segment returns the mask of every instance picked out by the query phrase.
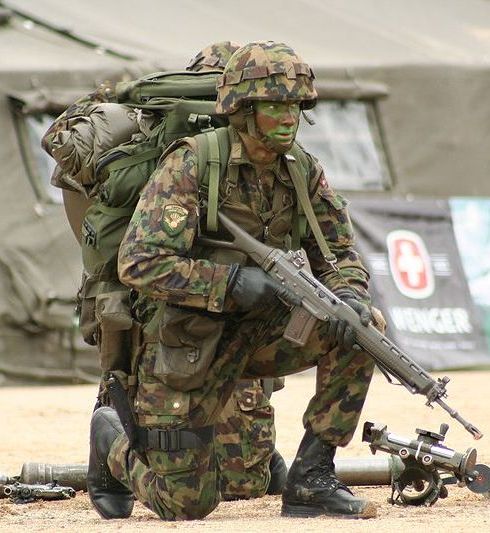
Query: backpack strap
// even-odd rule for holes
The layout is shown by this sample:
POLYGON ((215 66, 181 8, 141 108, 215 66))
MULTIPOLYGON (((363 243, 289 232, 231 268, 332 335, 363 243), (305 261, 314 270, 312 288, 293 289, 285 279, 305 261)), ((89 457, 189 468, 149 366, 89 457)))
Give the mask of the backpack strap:
POLYGON ((208 199, 207 222, 207 230, 217 232, 218 226, 217 214, 218 210, 219 183, 220 175, 220 162, 219 145, 217 136, 214 132, 207 135, 208 143, 208 157, 207 164, 209 168, 208 199))
MULTIPOLYGON (((108 173, 125 168, 136 165, 149 160, 158 158, 162 152, 162 147, 155 147, 134 155, 118 158, 107 164, 105 168, 108 173)), ((99 166, 97 171, 100 171, 99 166)), ((103 164, 100 166, 104 166, 103 164)), ((123 152, 120 153, 124 154, 123 152)))
POLYGON ((200 187, 207 190, 207 217, 206 226, 208 231, 216 232, 218 229, 218 221, 219 185, 221 177, 225 174, 229 157, 230 147, 227 128, 218 128, 195 136, 198 147, 198 179, 200 187))
MULTIPOLYGON (((326 262, 330 264, 335 270, 336 257, 330 250, 317 219, 312 206, 306 181, 307 172, 306 171, 306 165, 302 164, 303 154, 300 147, 295 144, 289 153, 285 154, 284 158, 296 192, 298 200, 298 205, 302 210, 314 235, 315 239, 326 262)), ((293 239, 300 237, 300 220, 295 223, 297 227, 296 231, 293 230, 293 239)), ((298 208, 297 218, 302 216, 298 208)))

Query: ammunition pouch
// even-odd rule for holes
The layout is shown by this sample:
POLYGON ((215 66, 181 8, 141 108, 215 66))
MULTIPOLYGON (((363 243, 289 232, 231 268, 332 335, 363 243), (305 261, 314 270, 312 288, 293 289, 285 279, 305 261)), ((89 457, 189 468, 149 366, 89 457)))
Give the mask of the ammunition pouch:
POLYGON ((133 320, 130 312, 129 291, 124 289, 105 293, 101 293, 96 296, 95 303, 95 314, 99 329, 97 337, 101 369, 105 371, 120 369, 129 371, 130 367, 132 350, 132 340, 133 320))
POLYGON ((155 378, 175 390, 184 392, 201 387, 204 382, 208 370, 214 359, 217 346, 223 332, 225 320, 205 312, 191 311, 181 308, 168 305, 163 306, 159 329, 159 346, 157 355, 151 372, 155 378))
POLYGON ((82 277, 81 285, 77 295, 77 309, 79 317, 79 327, 83 338, 86 343, 92 346, 97 345, 97 320, 95 314, 95 301, 99 284, 99 283, 90 278, 85 272, 82 277))
POLYGON ((108 282, 100 281, 97 277, 84 274, 78 296, 79 327, 83 337, 88 344, 98 346, 101 370, 105 372, 116 370, 121 370, 130 375, 133 366, 131 363, 140 346, 141 328, 139 323, 131 317, 130 290, 118 282, 108 282))

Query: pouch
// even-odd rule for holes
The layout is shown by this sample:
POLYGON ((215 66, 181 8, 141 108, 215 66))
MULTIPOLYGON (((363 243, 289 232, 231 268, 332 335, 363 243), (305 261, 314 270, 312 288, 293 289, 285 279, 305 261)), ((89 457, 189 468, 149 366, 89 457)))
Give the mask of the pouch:
POLYGON ((114 291, 98 294, 95 300, 95 314, 100 330, 99 329, 98 342, 101 367, 103 371, 114 370, 120 369, 129 371, 130 367, 131 351, 131 331, 133 322, 130 311, 129 296, 129 290, 118 290, 114 291))
POLYGON ((78 300, 79 316, 79 327, 83 338, 86 343, 93 346, 97 345, 97 328, 98 330, 97 320, 95 314, 95 301, 99 283, 84 273, 82 278, 81 285, 77 296, 78 300))
POLYGON ((217 346, 223 332, 225 321, 197 312, 166 306, 160 323, 159 334, 159 345, 153 370, 153 376, 172 388, 179 391, 187 391, 198 388, 203 384, 208 370, 214 358, 217 346))

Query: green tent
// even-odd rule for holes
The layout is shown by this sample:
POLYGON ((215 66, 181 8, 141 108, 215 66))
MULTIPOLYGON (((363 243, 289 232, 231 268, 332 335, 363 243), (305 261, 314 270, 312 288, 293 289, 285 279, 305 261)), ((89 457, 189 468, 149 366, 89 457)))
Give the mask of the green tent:
POLYGON ((37 141, 51 119, 80 94, 84 94, 106 78, 132 77, 143 70, 181 68, 196 52, 213 41, 231 40, 243 43, 267 39, 287 42, 314 67, 321 100, 313 114, 318 126, 301 130, 302 141, 323 160, 332 183, 352 198, 447 198, 455 196, 490 197, 490 98, 490 4, 483 0, 282 0, 236 2, 185 0, 170 4, 156 0, 141 0, 137 3, 112 0, 8 0, 0 4, 15 11, 11 16, 3 10, 0 19, 0 122, 3 132, 0 150, 3 208, 0 217, 0 374, 37 377, 48 376, 83 379, 97 372, 96 356, 82 344, 72 325, 73 302, 80 276, 80 252, 66 221, 56 190, 49 185, 49 160, 39 149, 37 141))
POLYGON ((132 77, 141 72, 132 61, 111 55, 64 37, 0 8, 0 121, 2 133, 0 147, 2 202, 0 223, 0 376, 38 378, 44 377, 71 380, 92 380, 97 368, 96 354, 82 343, 73 323, 75 297, 81 276, 80 250, 67 223, 59 191, 50 185, 49 178, 53 166, 49 157, 40 150, 39 139, 55 116, 77 97, 90 91, 106 78, 132 77))

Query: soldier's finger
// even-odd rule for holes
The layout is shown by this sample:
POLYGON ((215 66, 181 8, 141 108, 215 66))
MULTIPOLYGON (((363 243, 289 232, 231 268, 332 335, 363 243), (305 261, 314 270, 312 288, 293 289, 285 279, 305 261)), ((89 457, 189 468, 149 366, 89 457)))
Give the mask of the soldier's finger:
POLYGON ((356 338, 355 330, 351 326, 347 325, 345 329, 344 336, 344 348, 347 352, 352 350, 355 344, 356 338))
POLYGON ((333 339, 332 338, 337 340, 337 329, 339 322, 339 320, 333 317, 330 317, 329 319, 327 335, 328 335, 329 339, 333 339))
POLYGON ((279 285, 276 291, 276 295, 281 301, 287 305, 297 306, 301 306, 301 298, 292 291, 286 287, 281 286, 279 285))
POLYGON ((340 349, 343 350, 345 349, 345 335, 346 323, 344 320, 340 320, 337 329, 337 341, 340 349))
POLYGON ((372 322, 373 317, 371 312, 368 306, 363 306, 363 310, 360 314, 360 320, 362 325, 364 326, 368 326, 370 322, 372 322))

